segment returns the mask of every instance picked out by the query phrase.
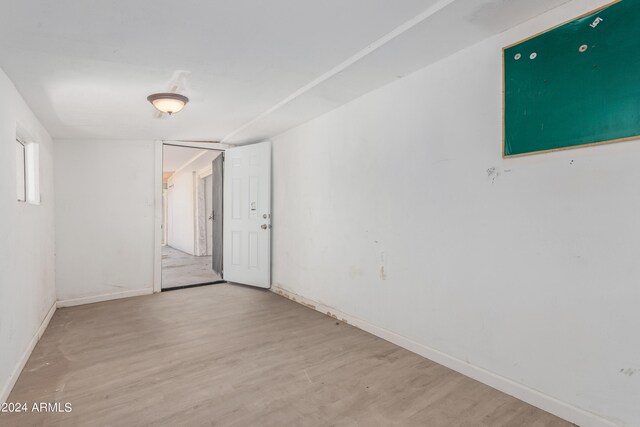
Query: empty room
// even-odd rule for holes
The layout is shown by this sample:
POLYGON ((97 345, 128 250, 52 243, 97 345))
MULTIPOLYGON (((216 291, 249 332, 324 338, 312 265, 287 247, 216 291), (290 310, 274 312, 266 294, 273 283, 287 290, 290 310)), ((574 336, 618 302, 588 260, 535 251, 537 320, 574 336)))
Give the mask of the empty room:
POLYGON ((6 0, 0 12, 0 426, 295 426, 640 427, 640 3, 636 0, 238 0, 184 1, 6 0))

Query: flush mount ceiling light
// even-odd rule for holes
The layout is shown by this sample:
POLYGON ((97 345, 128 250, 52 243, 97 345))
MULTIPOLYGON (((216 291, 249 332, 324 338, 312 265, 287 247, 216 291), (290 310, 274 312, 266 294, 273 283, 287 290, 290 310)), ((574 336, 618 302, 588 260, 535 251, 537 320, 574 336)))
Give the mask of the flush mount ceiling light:
POLYGON ((159 111, 163 113, 167 113, 171 115, 180 111, 181 111, 188 102, 189 101, 187 97, 179 94, 173 93, 158 93, 147 96, 147 100, 159 111))

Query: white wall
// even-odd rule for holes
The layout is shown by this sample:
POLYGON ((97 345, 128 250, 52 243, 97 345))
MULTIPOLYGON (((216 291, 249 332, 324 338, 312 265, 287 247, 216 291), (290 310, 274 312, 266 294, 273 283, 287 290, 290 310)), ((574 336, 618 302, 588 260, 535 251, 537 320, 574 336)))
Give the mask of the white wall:
POLYGON ((168 207, 168 222, 167 220, 168 245, 189 254, 194 255, 194 237, 195 233, 194 214, 194 186, 193 171, 181 171, 173 175, 168 181, 167 199, 168 207))
POLYGON ((55 140, 56 172, 55 176, 56 206, 56 279, 58 300, 70 303, 92 302, 100 295, 127 296, 151 292, 153 288, 154 270, 154 244, 155 150, 153 141, 72 140, 67 141, 55 140))
POLYGON ((496 36, 275 138, 274 151, 273 285, 326 305, 452 358, 513 382, 533 395, 539 392, 554 406, 570 405, 570 415, 585 425, 599 425, 604 421, 588 413, 628 426, 640 426, 640 309, 640 221, 640 141, 505 160, 501 158, 502 121, 501 47, 600 6, 606 2, 577 0, 502 35, 496 36))
POLYGON ((0 403, 5 400, 33 346, 37 342, 39 329, 55 303, 54 246, 54 205, 52 141, 4 73, 0 69, 0 403), (16 123, 29 134, 29 139, 40 144, 40 178, 41 206, 17 202, 15 151, 16 123))
MULTIPOLYGON (((196 216, 198 187, 201 183, 197 173, 207 168, 211 169, 211 163, 222 152, 206 150, 198 157, 183 166, 169 178, 168 183, 167 201, 168 205, 168 245, 192 255, 196 255, 196 245, 195 240, 197 227, 196 216)), ((187 150, 193 150, 195 157, 198 153, 196 149, 183 148, 187 150)), ((206 230, 201 227, 200 234, 206 230)))

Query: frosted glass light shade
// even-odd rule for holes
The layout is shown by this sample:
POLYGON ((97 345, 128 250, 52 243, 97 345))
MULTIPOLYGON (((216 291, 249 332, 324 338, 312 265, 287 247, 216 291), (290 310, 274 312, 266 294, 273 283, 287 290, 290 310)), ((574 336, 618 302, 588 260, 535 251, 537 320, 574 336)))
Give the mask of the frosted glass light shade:
POLYGON ((147 97, 148 101, 159 111, 164 113, 173 114, 178 112, 182 110, 187 103, 189 101, 187 97, 179 94, 171 93, 156 93, 158 94, 153 94, 147 97))

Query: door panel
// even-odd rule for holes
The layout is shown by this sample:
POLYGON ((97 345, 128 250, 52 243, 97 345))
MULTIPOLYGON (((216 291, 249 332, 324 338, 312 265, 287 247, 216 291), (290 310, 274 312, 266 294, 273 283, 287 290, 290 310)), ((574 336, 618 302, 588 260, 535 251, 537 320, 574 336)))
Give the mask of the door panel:
POLYGON ((205 238, 206 244, 206 248, 205 255, 212 256, 213 254, 213 212, 214 214, 213 205, 213 197, 214 191, 212 187, 213 182, 212 175, 208 175, 202 180, 204 184, 205 209, 203 216, 205 218, 206 232, 205 238))
POLYGON ((271 260, 270 256, 271 220, 271 142, 262 143, 228 149, 225 153, 224 186, 223 205, 225 221, 223 226, 224 240, 224 280, 265 288, 270 288, 271 260))

